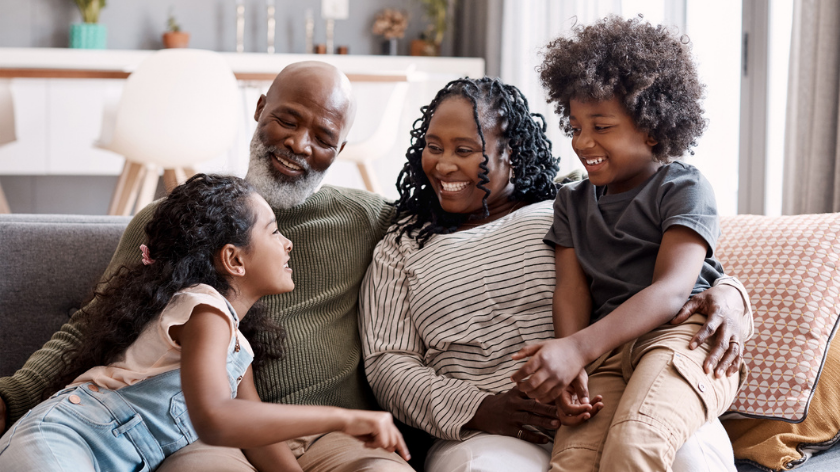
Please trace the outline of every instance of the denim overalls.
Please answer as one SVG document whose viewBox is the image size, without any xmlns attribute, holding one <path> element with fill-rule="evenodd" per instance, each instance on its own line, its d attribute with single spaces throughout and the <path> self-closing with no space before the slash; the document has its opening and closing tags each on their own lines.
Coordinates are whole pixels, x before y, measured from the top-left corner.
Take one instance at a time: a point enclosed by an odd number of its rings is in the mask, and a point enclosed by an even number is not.
<svg viewBox="0 0 840 472">
<path fill-rule="evenodd" d="M 42 471 L 126 471 L 138 472 L 155 470 L 167 456 L 199 439 L 188 416 L 181 387 L 180 370 L 173 370 L 114 391 L 89 383 L 63 390 L 31 410 L 12 427 L 0 440 L 0 472 Z M 240 347 L 238 333 L 229 345 L 226 366 L 232 397 L 236 397 L 238 384 L 252 360 L 252 355 Z M 236 313 L 228 303 L 236 328 L 239 323 Z"/>
</svg>

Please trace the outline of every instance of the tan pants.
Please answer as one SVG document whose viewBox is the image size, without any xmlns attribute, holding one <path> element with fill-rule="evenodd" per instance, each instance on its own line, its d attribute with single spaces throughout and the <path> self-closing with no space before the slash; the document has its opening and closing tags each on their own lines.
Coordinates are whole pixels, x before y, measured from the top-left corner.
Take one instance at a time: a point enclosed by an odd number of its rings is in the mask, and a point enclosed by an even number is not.
<svg viewBox="0 0 840 472">
<path fill-rule="evenodd" d="M 557 432 L 551 463 L 551 472 L 670 471 L 676 452 L 696 430 L 725 411 L 734 399 L 740 384 L 739 375 L 717 379 L 703 371 L 702 364 L 710 350 L 707 343 L 691 352 L 688 348 L 689 341 L 706 320 L 702 315 L 694 315 L 679 326 L 663 326 L 602 358 L 590 373 L 589 382 L 590 397 L 603 395 L 604 408 L 589 421 L 574 427 L 561 427 Z"/>
<path fill-rule="evenodd" d="M 366 449 L 361 441 L 345 434 L 336 432 L 323 435 L 313 436 L 287 442 L 305 472 L 377 472 L 396 471 L 412 472 L 411 468 L 397 454 L 378 449 Z M 164 461 L 157 471 L 162 472 L 255 472 L 256 470 L 248 461 L 240 449 L 233 448 L 210 446 L 199 440 L 175 453 Z"/>
</svg>

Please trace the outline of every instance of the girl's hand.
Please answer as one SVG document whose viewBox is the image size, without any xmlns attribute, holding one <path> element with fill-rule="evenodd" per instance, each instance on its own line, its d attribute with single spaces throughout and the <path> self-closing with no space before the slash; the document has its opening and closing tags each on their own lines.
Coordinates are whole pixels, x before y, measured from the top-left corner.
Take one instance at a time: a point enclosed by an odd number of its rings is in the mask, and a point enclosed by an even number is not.
<svg viewBox="0 0 840 472">
<path fill-rule="evenodd" d="M 530 397 L 542 403 L 553 403 L 561 394 L 575 379 L 584 367 L 585 363 L 571 338 L 559 338 L 524 347 L 511 357 L 515 360 L 531 357 L 527 363 L 511 376 L 512 381 L 518 384 L 519 389 Z"/>
<path fill-rule="evenodd" d="M 582 369 L 578 375 L 569 386 L 566 387 L 556 401 L 558 408 L 558 417 L 561 423 L 566 426 L 573 426 L 588 420 L 599 412 L 603 407 L 602 396 L 598 395 L 590 402 L 588 387 L 588 376 L 585 370 Z"/>
<path fill-rule="evenodd" d="M 381 448 L 391 452 L 396 452 L 407 462 L 411 457 L 406 444 L 401 434 L 394 424 L 391 413 L 360 410 L 346 410 L 350 413 L 347 423 L 341 431 L 364 442 L 365 447 L 372 448 Z"/>
</svg>

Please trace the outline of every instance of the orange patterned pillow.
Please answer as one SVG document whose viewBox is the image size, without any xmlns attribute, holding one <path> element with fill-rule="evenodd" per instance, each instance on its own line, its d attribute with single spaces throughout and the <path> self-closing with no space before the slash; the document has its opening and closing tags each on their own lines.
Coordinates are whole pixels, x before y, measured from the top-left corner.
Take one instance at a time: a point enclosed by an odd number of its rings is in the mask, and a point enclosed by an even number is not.
<svg viewBox="0 0 840 472">
<path fill-rule="evenodd" d="M 742 215 L 721 218 L 722 234 L 716 252 L 727 274 L 736 276 L 745 286 L 750 296 L 754 314 L 755 335 L 745 343 L 743 357 L 750 375 L 729 410 L 746 416 L 778 419 L 790 422 L 799 422 L 804 420 L 827 353 L 827 347 L 836 331 L 840 300 L 840 213 L 773 217 Z"/>
</svg>

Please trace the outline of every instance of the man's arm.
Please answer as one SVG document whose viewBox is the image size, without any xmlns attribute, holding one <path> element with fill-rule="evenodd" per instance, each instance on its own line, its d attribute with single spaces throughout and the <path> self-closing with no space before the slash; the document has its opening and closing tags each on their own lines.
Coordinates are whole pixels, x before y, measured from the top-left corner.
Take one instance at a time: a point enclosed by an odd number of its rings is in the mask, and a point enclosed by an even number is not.
<svg viewBox="0 0 840 472">
<path fill-rule="evenodd" d="M 32 354 L 23 367 L 10 377 L 0 378 L 0 400 L 3 404 L 0 408 L 0 415 L 5 410 L 4 422 L 0 420 L 0 430 L 5 430 L 43 399 L 45 391 L 56 379 L 63 369 L 66 361 L 71 359 L 62 359 L 65 353 L 81 345 L 83 341 L 79 326 L 80 311 L 74 314 L 67 323 L 62 326 L 41 349 Z M 145 240 L 145 225 L 151 218 L 157 203 L 152 203 L 134 217 L 126 229 L 102 279 L 104 281 L 123 265 L 139 261 L 140 257 L 139 245 Z"/>
<path fill-rule="evenodd" d="M 722 277 L 715 281 L 713 287 L 691 298 L 670 323 L 675 325 L 682 323 L 695 313 L 700 313 L 706 316 L 707 320 L 691 341 L 688 348 L 693 349 L 708 341 L 712 347 L 704 363 L 704 370 L 708 373 L 715 372 L 716 377 L 731 376 L 739 371 L 741 356 L 743 352 L 742 345 L 753 335 L 753 322 L 749 298 L 743 285 L 735 277 Z"/>
</svg>

